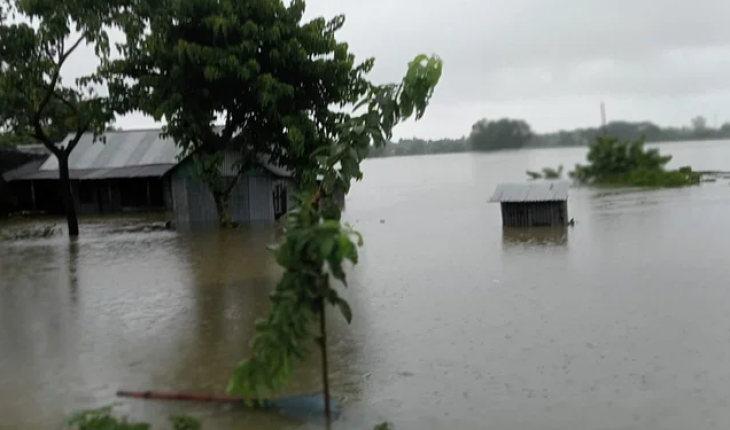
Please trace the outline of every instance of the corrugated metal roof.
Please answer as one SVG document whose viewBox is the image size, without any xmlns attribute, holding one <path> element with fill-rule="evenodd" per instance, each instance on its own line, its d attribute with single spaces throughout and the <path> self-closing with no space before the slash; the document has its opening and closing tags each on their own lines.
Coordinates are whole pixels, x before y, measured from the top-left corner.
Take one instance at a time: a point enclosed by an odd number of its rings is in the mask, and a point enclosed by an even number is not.
<svg viewBox="0 0 730 430">
<path fill-rule="evenodd" d="M 137 166 L 178 164 L 177 156 L 181 151 L 172 139 L 160 137 L 161 129 L 152 130 L 137 130 L 105 132 L 106 142 L 100 141 L 93 142 L 93 134 L 87 132 L 80 140 L 69 157 L 69 170 L 110 169 L 116 169 Z M 55 156 L 50 156 L 38 170 L 42 171 L 58 171 L 58 162 Z M 65 147 L 71 136 L 62 142 L 61 146 Z"/>
<path fill-rule="evenodd" d="M 180 163 L 178 157 L 182 152 L 172 139 L 160 137 L 161 129 L 151 129 L 149 130 L 133 130 L 105 132 L 106 142 L 93 140 L 93 134 L 88 133 L 83 136 L 69 157 L 69 167 L 71 179 L 83 180 L 144 177 L 160 177 Z M 51 155 L 40 163 L 30 163 L 3 175 L 6 180 L 35 180 L 58 179 L 58 161 L 55 156 Z M 292 172 L 270 162 L 269 156 L 261 156 L 259 162 L 268 170 L 275 175 L 283 177 L 292 177 Z M 65 147 L 72 136 L 68 136 L 60 145 Z"/>
<path fill-rule="evenodd" d="M 4 180 L 9 182 L 36 173 L 41 165 L 45 162 L 45 158 L 40 160 L 35 160 L 8 171 L 2 175 Z M 55 174 L 58 176 L 58 173 Z"/>
<path fill-rule="evenodd" d="M 499 184 L 490 200 L 492 202 L 533 202 L 556 201 L 564 201 L 568 199 L 569 183 L 562 181 L 552 181 L 548 182 L 519 183 L 505 184 Z"/>
<path fill-rule="evenodd" d="M 15 151 L 31 154 L 44 155 L 48 155 L 52 153 L 42 144 L 24 144 L 22 145 L 18 145 L 14 147 Z"/>
<path fill-rule="evenodd" d="M 293 172 L 277 164 L 272 163 L 269 156 L 264 155 L 259 157 L 259 161 L 263 167 L 276 176 L 286 178 L 290 178 L 293 176 Z"/>
<path fill-rule="evenodd" d="M 162 164 L 160 165 L 132 166 L 118 168 L 102 169 L 86 169 L 70 170 L 70 178 L 74 180 L 90 180 L 113 179 L 132 178 L 155 177 L 161 177 L 175 166 L 174 164 Z M 13 171 L 8 172 L 4 175 L 5 181 L 22 180 L 55 180 L 59 179 L 59 171 L 53 171 L 32 170 L 33 166 L 28 165 L 29 168 L 24 169 L 25 165 Z"/>
</svg>

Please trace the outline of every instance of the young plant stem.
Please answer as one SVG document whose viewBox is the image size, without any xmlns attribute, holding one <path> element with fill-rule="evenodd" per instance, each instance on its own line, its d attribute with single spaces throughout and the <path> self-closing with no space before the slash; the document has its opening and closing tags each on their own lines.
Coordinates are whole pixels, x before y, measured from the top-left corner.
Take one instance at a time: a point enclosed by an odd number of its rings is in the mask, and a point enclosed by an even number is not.
<svg viewBox="0 0 730 430">
<path fill-rule="evenodd" d="M 324 399 L 325 419 L 327 428 L 330 428 L 331 418 L 330 395 L 329 387 L 328 372 L 327 347 L 326 325 L 325 304 L 324 299 L 320 301 L 320 322 L 321 340 L 322 368 L 323 390 Z"/>
</svg>

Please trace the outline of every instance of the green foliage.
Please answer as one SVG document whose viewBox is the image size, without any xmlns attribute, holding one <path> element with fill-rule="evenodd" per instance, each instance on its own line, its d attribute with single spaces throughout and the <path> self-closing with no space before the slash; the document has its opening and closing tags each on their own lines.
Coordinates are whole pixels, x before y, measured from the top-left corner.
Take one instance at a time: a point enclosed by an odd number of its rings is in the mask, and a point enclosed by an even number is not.
<svg viewBox="0 0 730 430">
<path fill-rule="evenodd" d="M 185 415 L 175 415 L 170 417 L 171 422 L 174 430 L 201 430 L 202 426 L 199 420 L 195 418 Z"/>
<path fill-rule="evenodd" d="M 330 275 L 346 286 L 346 278 L 343 265 L 347 261 L 356 264 L 358 259 L 357 246 L 362 245 L 362 238 L 348 226 L 342 226 L 338 220 L 333 219 L 325 220 L 317 206 L 312 201 L 312 196 L 299 197 L 297 207 L 283 218 L 285 238 L 274 250 L 277 263 L 286 270 L 276 289 L 271 295 L 272 311 L 268 318 L 257 321 L 255 337 L 251 340 L 254 353 L 252 359 L 241 362 L 234 371 L 229 383 L 229 392 L 238 392 L 260 398 L 282 386 L 290 376 L 292 358 L 303 359 L 307 351 L 307 342 L 313 338 L 315 333 L 311 327 L 320 309 L 322 299 L 338 308 L 349 323 L 352 317 L 350 307 L 330 284 Z"/>
<path fill-rule="evenodd" d="M 542 172 L 526 171 L 526 173 L 531 180 L 540 179 L 561 179 L 562 175 L 564 169 L 562 165 L 559 165 L 557 169 L 546 167 L 542 169 Z"/>
<path fill-rule="evenodd" d="M 127 417 L 116 417 L 112 415 L 113 406 L 108 406 L 96 409 L 81 411 L 71 416 L 65 423 L 64 428 L 70 430 L 150 430 L 151 426 L 147 423 L 138 423 L 130 422 Z M 202 425 L 198 419 L 185 415 L 175 415 L 170 417 L 170 422 L 172 426 L 173 430 L 202 430 Z M 394 427 L 389 422 L 384 422 L 374 426 L 373 430 L 393 430 Z"/>
<path fill-rule="evenodd" d="M 0 147 L 5 146 L 14 146 L 31 143 L 33 142 L 33 139 L 27 136 L 23 136 L 15 133 L 0 133 Z"/>
<path fill-rule="evenodd" d="M 0 129 L 11 131 L 17 136 L 30 137 L 45 144 L 55 153 L 62 152 L 54 145 L 66 137 L 68 133 L 101 132 L 114 117 L 104 97 L 97 95 L 93 85 L 101 82 L 95 75 L 83 76 L 70 83 L 64 82 L 60 75 L 64 66 L 83 43 L 91 43 L 99 55 L 109 55 L 107 27 L 115 24 L 115 7 L 113 2 L 95 2 L 87 0 L 73 0 L 60 3 L 49 0 L 4 0 L 4 12 L 0 16 Z M 18 18 L 33 22 L 20 22 Z M 74 148 L 66 148 L 69 153 Z"/>
<path fill-rule="evenodd" d="M 504 149 L 518 149 L 523 147 L 532 139 L 533 135 L 531 128 L 525 121 L 508 119 L 504 118 L 496 121 L 491 121 L 483 119 L 473 125 L 469 137 L 469 141 L 473 149 L 479 151 L 486 151 Z"/>
<path fill-rule="evenodd" d="M 101 408 L 82 411 L 71 416 L 66 422 L 64 428 L 71 430 L 148 430 L 152 427 L 147 423 L 136 422 L 130 422 L 127 417 L 115 417 L 112 413 L 113 406 L 107 406 Z M 189 416 L 183 415 L 170 416 L 170 421 L 174 430 L 199 430 L 202 428 L 199 420 Z"/>
<path fill-rule="evenodd" d="M 309 344 L 315 337 L 312 327 L 325 304 L 336 306 L 348 322 L 353 318 L 350 306 L 335 290 L 332 279 L 346 286 L 345 263 L 357 264 L 357 247 L 362 245 L 362 238 L 349 227 L 340 224 L 340 207 L 328 199 L 320 199 L 321 194 L 330 195 L 335 190 L 348 191 L 352 180 L 362 179 L 360 164 L 367 155 L 371 142 L 377 147 L 385 145 L 390 138 L 395 125 L 411 116 L 421 118 L 441 74 L 442 64 L 438 57 L 417 56 L 409 65 L 408 72 L 401 83 L 380 86 L 370 85 L 352 114 L 341 114 L 340 119 L 319 141 L 329 143 L 313 153 L 308 164 L 299 164 L 299 175 L 304 178 L 323 177 L 322 183 L 305 181 L 296 206 L 284 219 L 285 237 L 282 243 L 274 249 L 277 261 L 286 271 L 271 296 L 272 310 L 269 316 L 257 322 L 251 357 L 240 362 L 233 372 L 228 388 L 228 392 L 260 398 L 283 386 L 291 374 L 292 360 L 304 358 Z"/>
<path fill-rule="evenodd" d="M 139 423 L 129 422 L 126 417 L 118 418 L 112 415 L 112 407 L 108 406 L 97 409 L 83 411 L 75 414 L 67 420 L 65 428 L 76 430 L 149 430 L 151 425 L 144 423 Z"/>
<path fill-rule="evenodd" d="M 700 175 L 692 171 L 690 167 L 685 167 L 671 172 L 665 169 L 666 164 L 671 160 L 671 156 L 662 156 L 657 149 L 644 149 L 644 139 L 634 140 L 620 140 L 614 137 L 598 137 L 590 147 L 587 157 L 589 165 L 576 165 L 576 169 L 570 173 L 570 177 L 581 183 L 600 185 L 640 186 L 653 187 L 675 187 L 699 184 Z"/>
</svg>

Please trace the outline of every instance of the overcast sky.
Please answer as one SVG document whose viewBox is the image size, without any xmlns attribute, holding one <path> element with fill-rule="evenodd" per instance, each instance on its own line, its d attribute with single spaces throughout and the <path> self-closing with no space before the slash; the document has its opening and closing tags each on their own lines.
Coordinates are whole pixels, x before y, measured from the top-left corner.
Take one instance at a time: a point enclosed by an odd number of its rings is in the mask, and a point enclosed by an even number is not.
<svg viewBox="0 0 730 430">
<path fill-rule="evenodd" d="M 403 124 L 397 130 L 396 137 L 459 137 L 468 133 L 472 123 L 481 118 L 513 117 L 526 119 L 537 132 L 600 125 L 600 101 L 605 102 L 608 119 L 650 120 L 661 125 L 685 125 L 696 115 L 705 115 L 710 125 L 730 120 L 730 0 L 312 0 L 308 0 L 308 16 L 345 14 L 348 20 L 339 37 L 349 42 L 352 50 L 361 57 L 374 56 L 377 64 L 371 78 L 378 82 L 398 80 L 403 74 L 407 62 L 419 53 L 437 53 L 444 61 L 444 74 L 426 115 L 420 122 Z M 128 116 L 116 123 L 123 128 L 150 127 L 154 122 L 141 116 Z"/>
</svg>

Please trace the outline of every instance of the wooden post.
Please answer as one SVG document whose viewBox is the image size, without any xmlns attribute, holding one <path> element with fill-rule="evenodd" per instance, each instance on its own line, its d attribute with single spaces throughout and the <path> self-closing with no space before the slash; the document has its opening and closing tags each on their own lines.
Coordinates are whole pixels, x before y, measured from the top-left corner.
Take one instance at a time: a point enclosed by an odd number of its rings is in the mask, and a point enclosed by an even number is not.
<svg viewBox="0 0 730 430">
<path fill-rule="evenodd" d="M 113 212 L 114 210 L 114 206 L 112 188 L 112 182 L 110 179 L 108 182 L 108 194 L 109 198 L 110 212 Z"/>
<path fill-rule="evenodd" d="M 33 211 L 35 211 L 37 210 L 36 201 L 36 196 L 35 185 L 35 181 L 31 180 L 30 183 L 31 190 L 32 206 Z"/>
<path fill-rule="evenodd" d="M 146 182 L 147 201 L 147 206 L 148 208 L 151 207 L 151 196 L 150 185 L 150 181 L 149 178 Z"/>
</svg>

